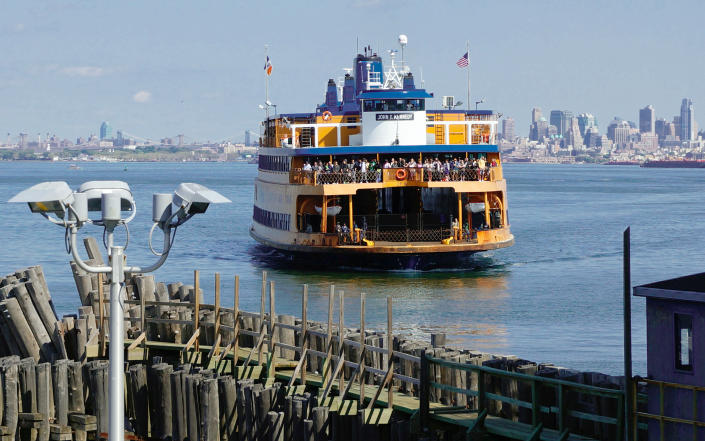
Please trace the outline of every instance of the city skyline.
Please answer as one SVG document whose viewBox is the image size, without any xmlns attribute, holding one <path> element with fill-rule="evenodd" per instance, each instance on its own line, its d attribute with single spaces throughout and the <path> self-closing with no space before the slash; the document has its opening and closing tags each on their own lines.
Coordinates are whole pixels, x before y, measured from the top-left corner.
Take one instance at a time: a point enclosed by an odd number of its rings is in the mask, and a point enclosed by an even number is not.
<svg viewBox="0 0 705 441">
<path fill-rule="evenodd" d="M 273 69 L 269 96 L 280 112 L 310 111 L 324 99 L 323 81 L 339 77 L 354 57 L 356 45 L 371 45 L 376 52 L 397 47 L 396 38 L 401 32 L 410 35 L 405 57 L 416 75 L 437 98 L 449 94 L 463 100 L 467 92 L 466 71 L 454 65 L 470 40 L 471 100 L 487 97 L 483 106 L 513 117 L 520 133 L 530 124 L 525 109 L 538 105 L 546 109 L 588 109 L 601 121 L 610 121 L 615 114 L 634 119 L 630 110 L 650 102 L 665 115 L 679 114 L 678 107 L 671 109 L 673 96 L 689 96 L 696 104 L 705 100 L 698 74 L 705 62 L 692 54 L 705 42 L 698 18 L 705 9 L 699 2 L 668 3 L 642 2 L 639 7 L 602 1 L 585 4 L 562 4 L 562 8 L 543 8 L 517 1 L 500 4 L 469 4 L 455 0 L 433 6 L 412 1 L 403 8 L 389 1 L 361 0 L 321 7 L 305 4 L 292 13 L 287 6 L 262 8 L 259 4 L 216 2 L 203 7 L 180 1 L 162 4 L 97 4 L 82 2 L 6 2 L 0 22 L 0 34 L 7 45 L 0 72 L 0 133 L 59 133 L 70 139 L 95 133 L 95 123 L 105 120 L 141 137 L 156 139 L 183 133 L 195 139 L 238 139 L 246 129 L 255 130 L 264 113 L 258 107 L 264 100 L 264 45 L 268 43 Z M 293 27 L 320 31 L 298 33 L 294 47 L 289 34 L 268 31 Z M 688 69 L 676 70 L 657 55 L 668 53 L 668 60 L 688 61 Z M 334 29 L 321 29 L 320 24 L 341 16 L 347 17 Z M 448 17 L 483 17 L 468 27 Z M 372 12 L 386 23 L 382 28 L 368 19 Z M 415 26 L 422 16 L 429 26 Z M 679 14 L 685 3 L 691 14 Z"/>
</svg>

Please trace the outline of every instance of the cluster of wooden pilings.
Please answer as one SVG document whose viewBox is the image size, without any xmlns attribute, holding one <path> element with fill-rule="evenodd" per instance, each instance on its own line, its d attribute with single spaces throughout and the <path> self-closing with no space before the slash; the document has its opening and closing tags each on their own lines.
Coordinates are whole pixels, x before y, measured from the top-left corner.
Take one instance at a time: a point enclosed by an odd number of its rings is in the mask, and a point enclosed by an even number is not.
<svg viewBox="0 0 705 441">
<path fill-rule="evenodd" d="M 596 373 L 584 373 L 521 359 L 447 347 L 444 334 L 433 334 L 428 342 L 392 333 L 392 299 L 387 299 L 387 330 L 368 330 L 365 325 L 365 294 L 358 294 L 361 303 L 359 327 L 344 327 L 344 293 L 330 286 L 327 323 L 307 320 L 308 286 L 301 288 L 301 316 L 276 314 L 275 285 L 263 272 L 260 309 L 257 313 L 239 309 L 239 281 L 236 276 L 232 306 L 221 303 L 220 276 L 216 273 L 213 283 L 203 284 L 196 270 L 192 282 L 161 283 L 150 276 L 127 273 L 121 294 L 124 307 L 126 347 L 126 404 L 127 428 L 138 438 L 185 440 L 276 440 L 431 439 L 449 436 L 463 426 L 436 425 L 433 432 L 422 432 L 414 420 L 420 401 L 469 412 L 482 407 L 488 415 L 519 423 L 536 423 L 537 418 L 528 407 L 515 404 L 530 402 L 540 392 L 540 405 L 545 409 L 561 408 L 568 396 L 575 402 L 570 411 L 609 417 L 619 413 L 612 401 L 575 394 L 561 397 L 556 388 L 530 385 L 530 379 L 480 373 L 477 369 L 459 369 L 457 365 L 474 366 L 619 390 L 622 379 Z M 100 275 L 86 273 L 72 263 L 72 269 L 81 304 L 77 314 L 57 318 L 41 267 L 26 268 L 0 279 L 0 358 L 0 439 L 82 439 L 104 435 L 108 427 L 108 361 L 110 307 L 107 281 Z M 579 427 L 582 434 L 609 440 L 615 431 L 595 422 L 568 418 L 559 422 L 550 413 L 538 419 L 546 428 L 568 423 Z M 92 265 L 104 265 L 96 240 L 88 238 L 83 241 Z M 452 363 L 426 363 L 427 378 L 422 385 L 421 359 L 427 356 Z M 204 286 L 213 287 L 214 304 L 203 304 Z"/>
</svg>

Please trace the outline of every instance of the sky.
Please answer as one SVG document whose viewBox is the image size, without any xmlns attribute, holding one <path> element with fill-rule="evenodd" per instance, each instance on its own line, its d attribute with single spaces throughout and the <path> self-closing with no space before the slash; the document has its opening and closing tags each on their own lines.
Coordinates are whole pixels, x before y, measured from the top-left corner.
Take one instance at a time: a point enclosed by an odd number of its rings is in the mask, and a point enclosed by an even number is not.
<svg viewBox="0 0 705 441">
<path fill-rule="evenodd" d="M 515 119 L 517 134 L 527 136 L 531 107 L 540 107 L 546 116 L 554 108 L 596 114 L 602 132 L 614 116 L 638 122 L 638 109 L 652 103 L 658 117 L 673 118 L 685 96 L 694 100 L 696 121 L 705 108 L 703 84 L 705 36 L 705 1 L 470 1 L 388 1 L 384 0 L 312 1 L 118 1 L 0 0 L 0 141 L 16 140 L 18 132 L 52 134 L 71 139 L 98 133 L 102 120 L 134 136 L 156 139 L 184 134 L 187 141 L 243 141 L 245 129 L 256 130 L 265 113 L 257 107 L 265 101 L 263 65 L 265 44 L 274 67 L 270 83 L 270 100 L 280 112 L 310 112 L 323 101 L 327 78 L 339 78 L 352 63 L 358 42 L 382 53 L 398 47 L 398 34 L 409 36 L 405 56 L 419 84 L 422 71 L 425 87 L 437 97 L 430 107 L 440 107 L 440 97 L 447 94 L 467 102 L 467 72 L 454 64 L 470 42 L 471 101 L 487 100 L 480 108 L 491 109 Z"/>
</svg>

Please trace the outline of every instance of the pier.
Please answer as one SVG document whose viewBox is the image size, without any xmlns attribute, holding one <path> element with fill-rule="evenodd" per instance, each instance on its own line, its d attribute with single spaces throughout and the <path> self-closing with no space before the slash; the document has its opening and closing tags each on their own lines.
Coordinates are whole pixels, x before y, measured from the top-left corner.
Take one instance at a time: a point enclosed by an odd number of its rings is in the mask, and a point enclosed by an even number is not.
<svg viewBox="0 0 705 441">
<path fill-rule="evenodd" d="M 130 439 L 344 440 L 365 438 L 385 440 L 461 438 L 543 440 L 623 439 L 625 423 L 624 390 L 617 377 L 579 372 L 524 360 L 444 347 L 445 335 L 432 335 L 431 344 L 393 334 L 393 301 L 387 297 L 387 329 L 372 331 L 365 327 L 365 294 L 355 294 L 362 304 L 357 328 L 345 327 L 344 299 L 350 295 L 329 286 L 327 322 L 319 323 L 308 320 L 308 286 L 284 288 L 301 290 L 301 317 L 276 314 L 276 284 L 263 272 L 258 312 L 243 311 L 239 306 L 239 279 L 234 276 L 233 304 L 223 304 L 220 275 L 215 273 L 212 283 L 203 281 L 199 271 L 194 271 L 192 284 L 154 282 L 154 277 L 128 273 L 124 290 L 126 409 Z M 29 268 L 3 278 L 0 284 L 0 324 L 2 328 L 0 368 L 4 402 L 0 439 L 12 439 L 18 431 L 27 431 L 29 439 L 82 439 L 107 437 L 108 397 L 109 302 L 101 275 L 84 273 L 74 265 L 73 271 L 82 305 L 77 315 L 56 318 L 40 267 Z M 90 258 L 100 259 L 94 239 L 84 241 Z M 213 304 L 202 302 L 206 290 Z"/>
</svg>

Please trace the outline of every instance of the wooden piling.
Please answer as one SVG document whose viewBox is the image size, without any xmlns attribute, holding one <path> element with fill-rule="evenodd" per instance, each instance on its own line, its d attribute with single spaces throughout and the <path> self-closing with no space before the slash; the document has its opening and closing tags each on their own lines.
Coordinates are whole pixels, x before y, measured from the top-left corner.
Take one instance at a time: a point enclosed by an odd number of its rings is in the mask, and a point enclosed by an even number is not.
<svg viewBox="0 0 705 441">
<path fill-rule="evenodd" d="M 172 408 L 171 385 L 170 376 L 173 370 L 171 365 L 164 363 L 159 363 L 152 366 L 148 373 L 149 391 L 149 403 L 151 426 L 151 433 L 152 437 L 162 440 L 169 440 L 172 436 L 172 417 L 171 412 Z"/>
<path fill-rule="evenodd" d="M 149 433 L 149 397 L 147 381 L 147 369 L 145 365 L 141 364 L 134 364 L 129 367 L 127 374 L 127 387 L 128 387 L 132 414 L 134 418 L 134 422 L 133 426 L 135 435 L 146 437 Z"/>
<path fill-rule="evenodd" d="M 16 298 L 9 298 L 0 302 L 0 312 L 2 315 L 17 343 L 22 357 L 33 357 L 36 363 L 40 358 L 40 352 L 39 347 L 29 326 Z"/>
<path fill-rule="evenodd" d="M 283 428 L 284 420 L 284 412 L 279 412 L 271 411 L 267 413 L 267 426 L 269 427 L 267 441 L 285 441 Z"/>
<path fill-rule="evenodd" d="M 19 360 L 8 360 L 10 363 L 4 364 L 0 367 L 2 372 L 3 388 L 3 425 L 8 428 L 13 438 L 17 430 L 19 412 L 18 391 L 18 370 Z"/>
<path fill-rule="evenodd" d="M 359 365 L 358 384 L 360 389 L 359 400 L 360 406 L 364 405 L 365 399 L 365 386 L 364 388 L 366 372 L 365 371 L 365 357 L 366 355 L 364 350 L 366 342 L 365 317 L 366 303 L 366 294 L 361 292 L 360 303 L 361 301 L 360 310 L 360 343 L 361 345 L 360 356 L 358 360 Z"/>
<path fill-rule="evenodd" d="M 198 440 L 200 433 L 199 408 L 198 399 L 199 396 L 198 389 L 201 379 L 200 375 L 193 374 L 185 375 L 185 396 L 186 414 L 187 432 L 189 440 Z"/>
<path fill-rule="evenodd" d="M 90 384 L 90 394 L 93 412 L 97 420 L 97 429 L 99 433 L 108 432 L 109 422 L 108 404 L 109 400 L 108 362 L 100 360 L 88 362 L 88 373 Z"/>
<path fill-rule="evenodd" d="M 219 408 L 218 379 L 207 379 L 202 381 L 199 388 L 200 394 L 201 436 L 200 441 L 220 441 L 220 436 L 219 429 L 220 425 Z"/>
<path fill-rule="evenodd" d="M 68 391 L 68 370 L 69 360 L 57 360 L 52 367 L 52 374 L 54 398 L 54 405 L 56 422 L 61 425 L 65 426 L 68 425 L 69 400 Z"/>
<path fill-rule="evenodd" d="M 234 378 L 230 376 L 222 376 L 217 379 L 218 383 L 219 411 L 220 421 L 220 432 L 222 440 L 227 441 L 235 440 L 236 434 L 237 413 L 236 410 L 236 382 Z"/>
</svg>

